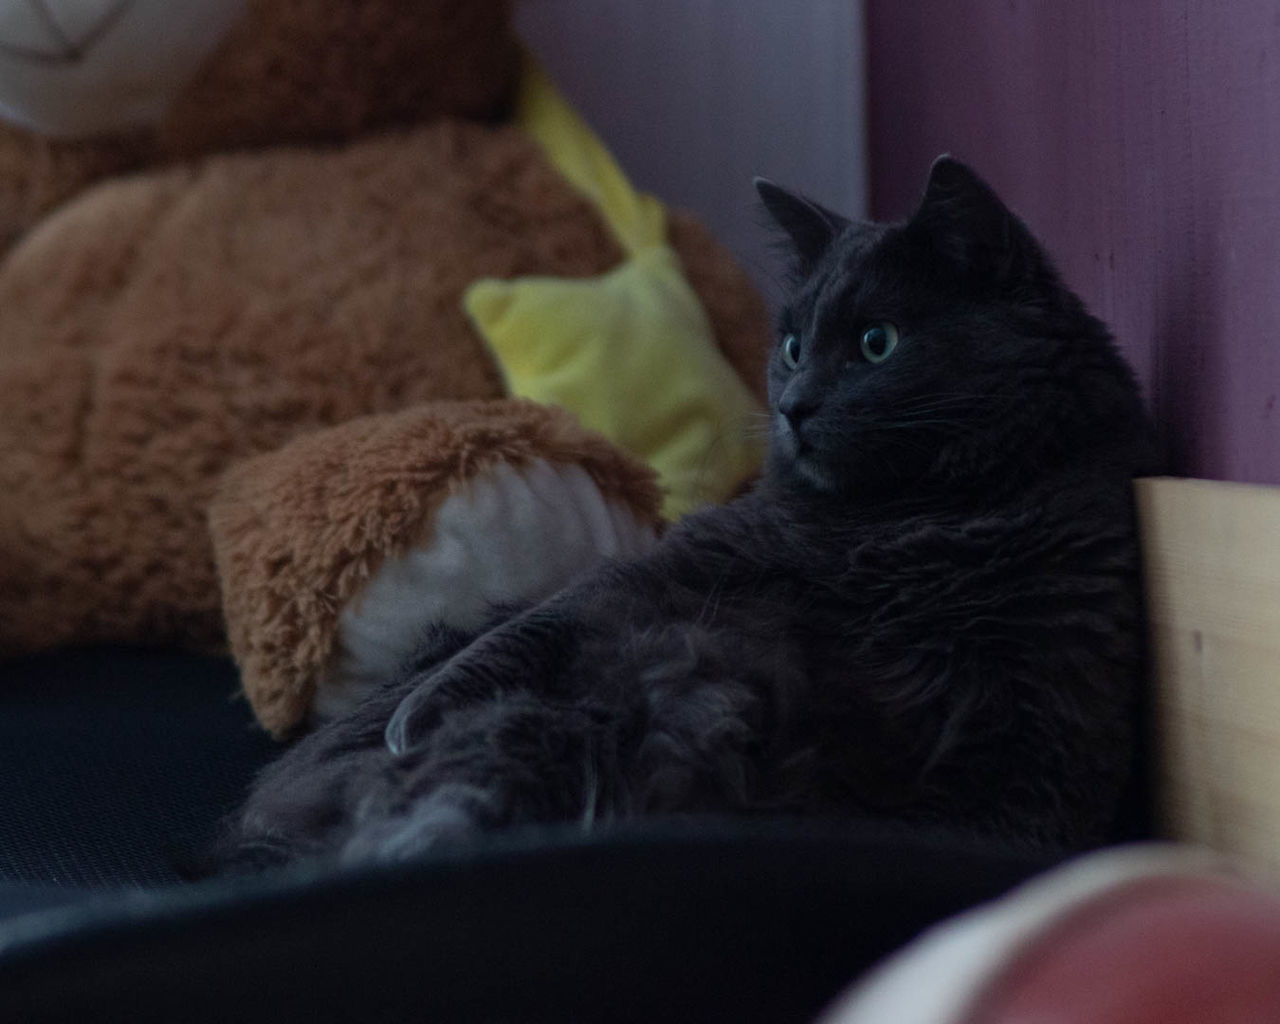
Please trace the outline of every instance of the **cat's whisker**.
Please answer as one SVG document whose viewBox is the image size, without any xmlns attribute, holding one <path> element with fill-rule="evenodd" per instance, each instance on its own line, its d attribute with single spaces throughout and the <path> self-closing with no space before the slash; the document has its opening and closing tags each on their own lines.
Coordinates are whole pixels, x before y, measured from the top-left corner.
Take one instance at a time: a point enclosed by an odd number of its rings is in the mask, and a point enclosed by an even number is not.
<svg viewBox="0 0 1280 1024">
<path fill-rule="evenodd" d="M 907 419 L 891 422 L 883 422 L 867 425 L 871 430 L 908 430 L 924 426 L 956 427 L 963 425 L 963 421 L 948 419 L 942 419 L 920 418 L 921 419 Z"/>
<path fill-rule="evenodd" d="M 976 402 L 986 397 L 978 394 L 968 393 L 952 393 L 948 394 L 937 394 L 915 397 L 902 400 L 896 403 L 897 407 L 919 404 L 944 404 L 948 403 L 967 404 Z"/>
<path fill-rule="evenodd" d="M 981 403 L 971 400 L 953 400 L 945 402 L 925 401 L 910 403 L 901 403 L 894 406 L 893 411 L 898 414 L 916 414 L 934 412 L 950 412 L 979 410 L 986 407 Z"/>
</svg>

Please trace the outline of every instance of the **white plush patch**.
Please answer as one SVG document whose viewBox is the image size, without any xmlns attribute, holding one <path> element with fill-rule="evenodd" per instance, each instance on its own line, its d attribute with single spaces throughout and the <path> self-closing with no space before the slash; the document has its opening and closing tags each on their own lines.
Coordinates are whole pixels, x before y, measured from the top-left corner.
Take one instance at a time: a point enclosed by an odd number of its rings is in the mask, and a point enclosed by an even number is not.
<svg viewBox="0 0 1280 1024">
<path fill-rule="evenodd" d="M 321 719 L 342 713 L 404 666 L 432 625 L 438 624 L 466 631 L 480 627 L 493 605 L 530 603 L 545 598 L 608 557 L 630 558 L 642 554 L 655 543 L 654 531 L 619 503 L 607 500 L 582 468 L 537 460 L 521 471 L 504 464 L 474 479 L 440 506 L 430 535 L 401 558 L 389 559 L 340 615 L 336 651 L 318 686 L 313 711 Z"/>
<path fill-rule="evenodd" d="M 0 0 L 0 115 L 31 130 L 53 137 L 81 137 L 126 130 L 158 121 L 172 101 L 242 12 L 246 0 Z"/>
</svg>

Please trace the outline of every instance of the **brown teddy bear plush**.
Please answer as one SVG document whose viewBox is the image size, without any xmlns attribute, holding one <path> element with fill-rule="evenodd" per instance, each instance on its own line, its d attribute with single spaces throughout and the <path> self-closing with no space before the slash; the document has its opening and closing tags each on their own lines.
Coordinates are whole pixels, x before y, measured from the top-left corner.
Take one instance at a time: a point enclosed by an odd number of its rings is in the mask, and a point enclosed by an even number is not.
<svg viewBox="0 0 1280 1024">
<path fill-rule="evenodd" d="M 722 498 L 750 474 L 750 460 L 729 438 L 763 376 L 765 313 L 744 274 L 692 219 L 628 194 L 608 162 L 521 59 L 505 0 L 196 0 L 176 15 L 163 0 L 0 3 L 0 154 L 0 653 L 13 654 L 77 642 L 161 643 L 215 649 L 230 639 L 258 718 L 277 734 L 346 704 L 403 658 L 431 625 L 476 626 L 492 603 L 536 599 L 604 555 L 639 550 L 667 516 L 696 504 L 672 465 L 719 468 L 702 499 Z M 680 436 L 651 429 L 647 405 L 660 405 Z M 702 336 L 671 357 L 658 344 Z"/>
</svg>

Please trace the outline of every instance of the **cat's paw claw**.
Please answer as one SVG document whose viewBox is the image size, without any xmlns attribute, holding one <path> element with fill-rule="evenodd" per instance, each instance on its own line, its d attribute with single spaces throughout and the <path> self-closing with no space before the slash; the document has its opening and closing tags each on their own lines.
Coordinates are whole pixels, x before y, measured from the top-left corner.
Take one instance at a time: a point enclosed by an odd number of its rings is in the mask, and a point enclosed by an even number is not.
<svg viewBox="0 0 1280 1024">
<path fill-rule="evenodd" d="M 415 687 L 407 696 L 402 699 L 391 716 L 384 731 L 384 742 L 388 751 L 395 757 L 403 757 L 412 753 L 421 745 L 426 729 L 424 724 L 428 714 L 428 699 L 437 687 L 437 679 L 428 679 Z"/>
<path fill-rule="evenodd" d="M 408 719 L 409 716 L 405 713 L 405 706 L 403 702 L 392 716 L 387 725 L 384 734 L 384 739 L 387 750 L 395 757 L 401 757 L 407 754 L 412 748 L 412 742 Z"/>
</svg>

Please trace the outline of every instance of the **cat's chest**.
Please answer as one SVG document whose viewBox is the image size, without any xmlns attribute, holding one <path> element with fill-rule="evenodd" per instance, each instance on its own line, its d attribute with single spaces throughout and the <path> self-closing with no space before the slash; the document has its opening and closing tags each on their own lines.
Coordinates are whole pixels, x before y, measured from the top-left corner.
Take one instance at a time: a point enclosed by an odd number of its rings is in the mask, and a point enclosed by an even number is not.
<svg viewBox="0 0 1280 1024">
<path fill-rule="evenodd" d="M 884 643 L 934 645 L 984 629 L 994 622 L 1017 622 L 1027 603 L 1057 589 L 1061 581 L 1096 572 L 1087 543 L 1064 558 L 1071 545 L 1020 523 L 987 520 L 954 524 L 885 528 L 827 554 L 814 568 L 808 591 L 793 600 L 797 628 L 812 634 L 812 643 L 827 641 L 843 649 L 862 649 Z"/>
<path fill-rule="evenodd" d="M 754 544 L 749 559 L 718 546 L 712 556 L 686 560 L 652 590 L 668 614 L 789 644 L 821 660 L 879 647 L 938 649 L 966 637 L 989 635 L 993 627 L 1015 631 L 1028 614 L 1041 619 L 1047 604 L 1062 605 L 1115 584 L 1115 564 L 1102 535 L 1112 533 L 1107 524 L 1078 516 L 1064 517 L 1043 509 L 1010 513 L 865 522 L 820 529 L 776 530 L 771 545 Z"/>
</svg>

